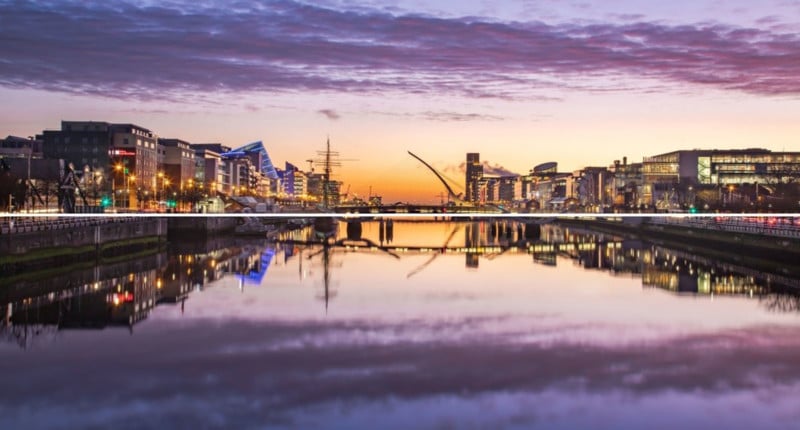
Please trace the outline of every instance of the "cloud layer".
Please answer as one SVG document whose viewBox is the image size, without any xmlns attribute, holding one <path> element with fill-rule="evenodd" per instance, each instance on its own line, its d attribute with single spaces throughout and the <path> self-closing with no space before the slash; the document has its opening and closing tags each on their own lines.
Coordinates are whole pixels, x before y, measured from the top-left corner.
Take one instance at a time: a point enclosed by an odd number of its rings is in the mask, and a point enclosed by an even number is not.
<svg viewBox="0 0 800 430">
<path fill-rule="evenodd" d="M 358 412 L 362 406 L 414 402 L 426 403 L 447 396 L 475 405 L 477 398 L 516 393 L 540 394 L 555 391 L 560 402 L 569 402 L 580 393 L 595 395 L 605 401 L 619 392 L 631 399 L 648 399 L 670 393 L 703 403 L 731 395 L 742 395 L 741 402 L 758 402 L 760 392 L 767 406 L 782 398 L 793 399 L 800 384 L 800 370 L 796 365 L 800 350 L 794 327 L 766 327 L 694 334 L 642 343 L 610 345 L 570 342 L 559 337 L 574 328 L 520 330 L 486 336 L 479 328 L 488 321 L 460 321 L 444 324 L 316 321 L 299 323 L 194 321 L 137 328 L 135 336 L 116 330 L 85 334 L 72 332 L 45 351 L 6 353 L 3 362 L 9 371 L 4 376 L 6 384 L 15 389 L 0 393 L 0 410 L 8 428 L 45 427 L 106 427 L 113 422 L 136 422 L 138 427 L 190 426 L 251 427 L 255 423 L 292 425 L 291 416 L 315 416 L 324 405 L 333 405 L 334 414 L 319 419 L 335 419 Z M 637 415 L 636 408 L 620 408 L 617 414 Z M 92 363 L 87 363 L 85 350 L 92 349 Z M 487 418 L 502 412 L 482 410 Z M 554 340 L 525 341 L 531 337 Z M 471 334 L 453 336 L 460 330 Z M 664 414 L 675 413 L 665 406 Z M 786 396 L 774 396 L 784 389 Z"/>
<path fill-rule="evenodd" d="M 114 97 L 173 98 L 208 93 L 323 91 L 373 94 L 392 92 L 427 95 L 455 95 L 476 98 L 525 99 L 551 97 L 553 88 L 576 88 L 586 90 L 642 90 L 629 79 L 651 82 L 653 86 L 686 84 L 765 95 L 800 95 L 800 38 L 797 34 L 717 24 L 669 25 L 651 22 L 568 24 L 550 25 L 539 22 L 495 22 L 478 18 L 442 18 L 418 15 L 396 15 L 371 9 L 339 10 L 284 0 L 268 2 L 206 2 L 195 5 L 178 2 L 146 7 L 123 2 L 62 2 L 56 1 L 0 1 L 0 25 L 3 29 L 0 52 L 0 86 L 30 88 Z"/>
</svg>

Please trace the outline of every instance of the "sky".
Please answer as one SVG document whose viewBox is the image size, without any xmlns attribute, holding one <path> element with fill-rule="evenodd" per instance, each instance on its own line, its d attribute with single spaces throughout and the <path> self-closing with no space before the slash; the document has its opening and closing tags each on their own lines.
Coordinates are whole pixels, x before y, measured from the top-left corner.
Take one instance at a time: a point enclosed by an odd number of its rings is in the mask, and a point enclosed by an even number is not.
<svg viewBox="0 0 800 430">
<path fill-rule="evenodd" d="M 137 123 L 164 137 L 176 137 L 192 142 L 221 142 L 232 147 L 262 139 L 276 166 L 288 161 L 305 168 L 330 136 L 332 147 L 346 159 L 335 173 L 355 195 L 380 194 L 386 203 L 400 200 L 437 201 L 444 188 L 424 166 L 406 153 L 412 151 L 463 186 L 462 164 L 466 152 L 476 152 L 497 171 L 525 173 L 541 162 L 557 161 L 562 172 L 589 166 L 607 166 L 626 155 L 630 162 L 675 149 L 760 147 L 778 151 L 800 151 L 800 1 L 778 0 L 609 1 L 553 0 L 525 1 L 230 1 L 0 1 L 0 135 L 28 136 L 61 126 L 60 120 L 88 120 Z"/>
</svg>

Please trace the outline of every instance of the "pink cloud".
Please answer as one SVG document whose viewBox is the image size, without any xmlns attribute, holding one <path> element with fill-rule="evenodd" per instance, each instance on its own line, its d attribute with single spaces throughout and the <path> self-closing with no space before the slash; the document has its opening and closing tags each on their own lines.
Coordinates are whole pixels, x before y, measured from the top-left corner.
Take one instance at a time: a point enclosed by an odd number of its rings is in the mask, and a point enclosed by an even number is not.
<svg viewBox="0 0 800 430">
<path fill-rule="evenodd" d="M 554 88 L 594 89 L 587 76 L 611 83 L 600 90 L 627 91 L 638 89 L 625 83 L 625 77 L 643 78 L 672 85 L 689 85 L 764 95 L 800 95 L 800 38 L 797 34 L 715 24 L 671 25 L 633 20 L 625 23 L 548 25 L 540 22 L 491 22 L 477 18 L 442 18 L 414 15 L 397 15 L 371 9 L 337 10 L 283 0 L 268 3 L 239 2 L 235 8 L 212 4 L 171 3 L 157 7 L 137 6 L 125 2 L 91 3 L 26 1 L 0 5 L 0 21 L 4 35 L 0 45 L 0 82 L 1 86 L 116 97 L 180 100 L 200 93 L 279 92 L 354 92 L 372 94 L 395 92 L 425 95 L 456 95 L 473 98 L 540 99 Z"/>
</svg>

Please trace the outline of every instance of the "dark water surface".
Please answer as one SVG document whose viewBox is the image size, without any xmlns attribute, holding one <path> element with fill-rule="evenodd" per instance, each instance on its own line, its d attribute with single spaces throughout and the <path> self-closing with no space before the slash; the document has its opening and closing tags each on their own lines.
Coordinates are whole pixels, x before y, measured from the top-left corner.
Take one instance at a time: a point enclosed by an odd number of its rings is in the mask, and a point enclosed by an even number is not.
<svg viewBox="0 0 800 430">
<path fill-rule="evenodd" d="M 0 428 L 140 428 L 144 427 L 321 428 L 798 428 L 800 423 L 800 318 L 796 267 L 748 267 L 739 256 L 713 258 L 595 233 L 544 225 L 539 234 L 532 225 L 395 221 L 391 227 L 376 221 L 339 229 L 338 245 L 305 244 L 315 236 L 310 230 L 296 232 L 275 243 L 251 239 L 219 238 L 203 243 L 177 242 L 166 251 L 92 268 L 78 268 L 53 277 L 3 284 L 0 296 L 4 318 L 0 348 Z"/>
</svg>

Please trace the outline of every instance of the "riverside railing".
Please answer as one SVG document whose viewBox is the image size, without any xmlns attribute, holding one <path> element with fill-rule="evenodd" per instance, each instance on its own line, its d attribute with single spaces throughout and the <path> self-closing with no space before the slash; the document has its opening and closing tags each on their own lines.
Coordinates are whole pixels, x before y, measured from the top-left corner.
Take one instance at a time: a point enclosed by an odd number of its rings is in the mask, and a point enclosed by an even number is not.
<svg viewBox="0 0 800 430">
<path fill-rule="evenodd" d="M 101 218 L 93 217 L 82 218 L 38 217 L 22 217 L 6 218 L 0 219 L 0 234 L 4 235 L 22 233 L 56 230 L 66 230 L 83 227 L 88 227 L 113 223 L 124 223 L 132 221 L 136 219 L 132 217 L 105 217 Z"/>
</svg>

